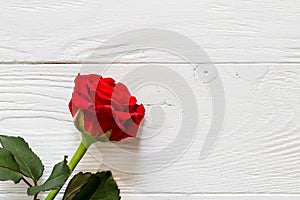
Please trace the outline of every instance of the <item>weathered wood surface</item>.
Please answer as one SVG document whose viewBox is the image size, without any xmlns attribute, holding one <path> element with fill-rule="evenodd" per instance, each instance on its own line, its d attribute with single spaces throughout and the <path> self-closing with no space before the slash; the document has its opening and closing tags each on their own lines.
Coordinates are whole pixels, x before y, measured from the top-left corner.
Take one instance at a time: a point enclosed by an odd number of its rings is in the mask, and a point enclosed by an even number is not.
<svg viewBox="0 0 300 200">
<path fill-rule="evenodd" d="M 195 74 L 191 65 L 185 64 L 165 64 L 160 67 L 167 67 L 179 73 L 189 84 L 193 90 L 198 101 L 199 111 L 199 126 L 192 144 L 178 161 L 154 173 L 145 173 L 137 174 L 114 171 L 115 176 L 119 184 L 125 199 L 137 199 L 142 198 L 159 199 L 240 199 L 297 199 L 300 185 L 300 159 L 299 112 L 300 66 L 296 64 L 272 64 L 266 65 L 260 64 L 248 66 L 249 65 L 219 64 L 217 68 L 222 79 L 226 96 L 226 116 L 224 128 L 217 144 L 211 153 L 205 159 L 199 159 L 199 153 L 210 124 L 212 114 L 210 93 L 199 75 Z M 82 66 L 74 64 L 70 65 L 1 65 L 0 72 L 1 113 L 0 120 L 0 134 L 21 135 L 29 141 L 32 147 L 42 158 L 46 167 L 46 175 L 50 173 L 51 166 L 62 159 L 63 155 L 71 155 L 80 141 L 79 136 L 72 123 L 72 119 L 67 107 L 71 95 L 74 78 Z M 166 91 L 145 87 L 133 93 L 147 104 L 147 109 L 151 110 L 155 106 L 160 106 L 165 99 L 170 99 Z M 172 142 L 176 129 L 164 129 L 156 138 L 154 143 L 150 140 L 145 140 L 142 146 L 141 156 Z M 23 193 L 25 185 L 16 185 L 4 183 L 0 183 L 0 194 L 7 199 L 27 199 Z M 99 169 L 106 169 L 104 160 L 100 166 L 101 155 L 96 155 L 94 151 L 86 156 L 77 170 L 92 171 Z M 151 68 L 151 64 L 133 64 L 121 65 L 111 65 L 105 74 L 112 76 L 119 80 L 127 73 L 139 66 Z M 168 123 L 175 126 L 180 118 L 176 115 L 172 115 L 167 119 Z M 166 114 L 176 112 L 176 105 L 164 107 Z M 142 167 L 135 167 L 136 172 L 143 171 Z M 118 159 L 118 154 L 111 152 L 111 156 Z M 166 158 L 159 158 L 163 163 Z M 151 134 L 151 131 L 145 132 Z"/>
<path fill-rule="evenodd" d="M 159 0 L 145 1 L 133 0 L 125 1 L 108 1 L 88 0 L 62 1 L 56 0 L 44 2 L 33 0 L 25 2 L 15 0 L 1 2 L 0 22 L 1 26 L 0 37 L 0 62 L 50 62 L 93 61 L 87 58 L 92 49 L 113 36 L 135 29 L 146 28 L 162 28 L 183 34 L 198 43 L 209 55 L 214 62 L 300 62 L 299 50 L 300 32 L 299 22 L 300 18 L 300 7 L 297 1 L 289 0 L 285 1 L 277 0 L 260 1 L 256 0 L 246 2 L 235 0 L 222 1 L 212 0 L 200 1 L 196 0 L 178 1 L 168 0 L 163 2 Z M 151 62 L 155 58 L 158 62 L 175 61 L 171 58 L 167 59 L 156 52 L 153 58 L 143 51 L 138 51 L 125 60 L 131 62 L 144 61 Z M 118 43 L 112 46 L 105 47 L 101 54 L 104 58 L 114 52 L 122 52 L 122 48 L 126 43 Z"/>
<path fill-rule="evenodd" d="M 299 124 L 300 60 L 299 52 L 300 32 L 300 9 L 299 2 L 291 0 L 284 1 L 276 0 L 261 1 L 255 0 L 246 2 L 235 0 L 221 1 L 213 0 L 161 1 L 157 0 L 147 1 L 130 0 L 126 1 L 106 1 L 88 0 L 62 1 L 55 0 L 46 2 L 32 0 L 25 2 L 14 0 L 1 2 L 0 13 L 0 130 L 1 134 L 21 135 L 26 138 L 45 163 L 47 177 L 53 164 L 61 160 L 64 155 L 71 155 L 80 141 L 79 136 L 73 125 L 67 106 L 72 90 L 74 78 L 78 72 L 91 66 L 98 72 L 97 67 L 108 65 L 117 58 L 105 74 L 121 81 L 127 72 L 133 71 L 137 67 L 150 67 L 154 65 L 161 65 L 177 72 L 190 86 L 198 103 L 199 126 L 192 143 L 181 158 L 155 173 L 142 173 L 138 174 L 121 172 L 114 169 L 114 174 L 121 188 L 123 199 L 128 200 L 148 199 L 231 200 L 243 199 L 248 200 L 295 200 L 300 198 L 300 145 Z M 222 133 L 213 151 L 203 159 L 199 159 L 199 154 L 210 125 L 213 112 L 210 94 L 206 84 L 196 72 L 195 67 L 199 64 L 206 63 L 210 60 L 216 65 L 222 80 L 226 97 L 226 118 Z M 154 139 L 145 140 L 141 146 L 140 157 L 146 156 L 149 151 L 162 148 L 169 144 L 177 133 L 180 106 L 168 88 L 164 90 L 153 84 L 134 92 L 147 106 L 147 111 L 161 106 L 167 115 L 167 128 Z M 113 44 L 100 46 L 113 37 L 139 28 L 155 28 L 169 30 L 183 35 L 192 40 L 207 53 L 209 57 L 201 55 L 192 60 L 193 65 L 180 57 L 181 51 L 192 57 L 196 55 L 196 48 L 185 45 L 177 46 L 170 53 L 157 48 L 151 48 L 153 37 L 146 41 L 142 48 L 127 52 L 131 43 L 112 39 Z M 108 168 L 98 148 L 93 148 L 76 170 L 92 171 Z M 25 194 L 25 185 L 19 185 L 0 183 L 0 199 L 10 200 L 17 199 L 30 199 Z M 120 156 L 112 151 L 110 155 L 117 160 L 114 164 L 118 164 Z M 133 169 L 137 172 L 145 170 L 143 165 L 138 165 Z M 155 162 L 166 162 L 165 157 L 159 157 Z M 144 129 L 144 134 L 154 134 L 150 129 Z M 101 47 L 97 52 L 97 56 L 92 56 L 96 47 Z M 173 44 L 171 39 L 162 42 Z M 131 151 L 137 151 L 137 146 L 133 146 Z M 178 86 L 178 80 L 174 80 L 174 86 Z M 133 167 L 132 163 L 128 163 L 128 167 Z"/>
</svg>

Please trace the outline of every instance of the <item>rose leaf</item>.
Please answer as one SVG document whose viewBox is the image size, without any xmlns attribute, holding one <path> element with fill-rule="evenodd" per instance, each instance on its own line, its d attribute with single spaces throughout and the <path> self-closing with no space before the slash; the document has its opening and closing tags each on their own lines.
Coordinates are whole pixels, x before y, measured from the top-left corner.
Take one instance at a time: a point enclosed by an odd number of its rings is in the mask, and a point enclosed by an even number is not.
<svg viewBox="0 0 300 200">
<path fill-rule="evenodd" d="M 2 147 L 11 153 L 19 167 L 21 173 L 25 176 L 30 178 L 35 182 L 37 182 L 42 175 L 44 170 L 44 167 L 40 159 L 30 148 L 23 138 L 19 137 L 13 137 L 0 135 L 0 141 L 2 145 Z"/>
<path fill-rule="evenodd" d="M 83 173 L 81 172 L 74 176 L 68 185 L 68 187 L 67 187 L 64 195 L 63 200 L 72 200 L 76 195 L 76 194 L 80 192 L 82 188 L 87 182 L 90 177 L 91 177 L 92 173 Z"/>
<path fill-rule="evenodd" d="M 4 181 L 11 180 L 15 183 L 19 183 L 22 178 L 22 174 L 19 171 L 19 167 L 14 158 L 12 154 L 8 151 L 6 149 L 0 148 L 0 181 Z"/>
<path fill-rule="evenodd" d="M 62 186 L 63 186 L 66 181 L 70 175 L 71 173 L 71 171 L 67 164 L 66 158 L 65 160 L 55 165 L 48 179 L 43 184 L 39 186 L 35 186 L 28 189 L 27 193 L 29 194 L 27 195 L 33 195 L 38 193 L 42 191 L 48 191 L 54 189 L 58 189 Z"/>
<path fill-rule="evenodd" d="M 73 191 L 72 195 L 65 194 L 64 200 L 79 200 L 83 199 L 88 200 L 120 200 L 120 190 L 119 190 L 115 180 L 114 180 L 110 171 L 106 171 L 104 172 L 99 172 L 95 174 L 88 175 L 78 175 L 73 178 L 68 187 L 68 189 L 71 184 L 75 186 L 76 186 L 72 191 Z M 74 184 L 74 179 L 76 179 L 77 184 Z M 79 183 L 81 179 L 84 184 L 80 183 Z M 88 178 L 84 177 L 86 176 L 90 176 Z M 67 189 L 66 192 L 71 191 Z"/>
</svg>

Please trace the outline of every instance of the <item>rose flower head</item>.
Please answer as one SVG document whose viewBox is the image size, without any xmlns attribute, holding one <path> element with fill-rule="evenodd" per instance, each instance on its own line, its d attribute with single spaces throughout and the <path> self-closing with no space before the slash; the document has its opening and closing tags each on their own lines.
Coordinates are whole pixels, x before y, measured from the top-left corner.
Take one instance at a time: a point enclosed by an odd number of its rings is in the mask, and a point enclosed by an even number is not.
<svg viewBox="0 0 300 200">
<path fill-rule="evenodd" d="M 84 75 L 78 74 L 74 81 L 75 83 L 74 90 L 72 94 L 72 99 L 70 100 L 69 107 L 71 113 L 75 120 L 75 121 L 75 125 L 79 131 L 87 133 L 87 134 L 96 138 L 105 136 L 111 141 L 119 141 L 128 137 L 136 137 L 138 130 L 140 124 L 145 115 L 145 107 L 141 104 L 137 104 L 137 101 L 135 97 L 131 95 L 127 87 L 121 83 L 116 83 L 114 79 L 110 78 L 103 78 L 102 76 L 94 74 Z M 77 119 L 80 122 L 76 122 Z"/>
</svg>

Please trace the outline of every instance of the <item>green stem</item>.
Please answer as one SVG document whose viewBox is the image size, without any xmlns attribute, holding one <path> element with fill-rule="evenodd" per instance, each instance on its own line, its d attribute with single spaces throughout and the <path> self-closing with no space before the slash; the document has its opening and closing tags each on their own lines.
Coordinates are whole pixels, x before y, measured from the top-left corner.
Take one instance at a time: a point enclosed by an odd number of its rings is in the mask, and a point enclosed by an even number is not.
<svg viewBox="0 0 300 200">
<path fill-rule="evenodd" d="M 82 158 L 86 152 L 87 150 L 86 146 L 82 143 L 84 142 L 81 142 L 77 150 L 70 161 L 68 165 L 72 173 L 74 169 L 75 169 L 79 162 Z"/>
<path fill-rule="evenodd" d="M 77 150 L 73 156 L 71 160 L 68 165 L 71 171 L 72 173 L 73 171 L 86 152 L 88 147 L 88 146 L 86 147 L 83 142 L 81 142 Z M 61 188 L 57 190 L 52 190 L 45 199 L 46 200 L 53 200 L 56 196 L 57 195 Z"/>
</svg>

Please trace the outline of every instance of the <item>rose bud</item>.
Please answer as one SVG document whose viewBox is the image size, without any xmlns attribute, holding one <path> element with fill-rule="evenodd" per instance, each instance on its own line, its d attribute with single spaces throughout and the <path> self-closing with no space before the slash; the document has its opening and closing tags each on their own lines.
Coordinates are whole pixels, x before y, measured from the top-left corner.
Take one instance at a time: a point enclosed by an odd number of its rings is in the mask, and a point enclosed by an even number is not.
<svg viewBox="0 0 300 200">
<path fill-rule="evenodd" d="M 98 140 L 103 141 L 107 140 L 112 141 L 118 141 L 130 137 L 136 137 L 139 126 L 145 115 L 145 107 L 141 104 L 137 104 L 136 97 L 132 96 L 125 85 L 121 83 L 116 83 L 114 79 L 110 78 L 104 78 L 101 76 L 95 74 L 83 75 L 78 74 L 74 81 L 75 83 L 74 89 L 71 100 L 69 104 L 69 108 L 71 113 L 74 118 L 74 123 L 76 127 L 81 133 L 85 133 L 92 137 L 87 137 L 90 142 Z"/>
</svg>

